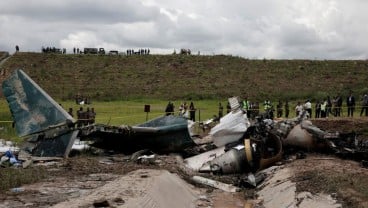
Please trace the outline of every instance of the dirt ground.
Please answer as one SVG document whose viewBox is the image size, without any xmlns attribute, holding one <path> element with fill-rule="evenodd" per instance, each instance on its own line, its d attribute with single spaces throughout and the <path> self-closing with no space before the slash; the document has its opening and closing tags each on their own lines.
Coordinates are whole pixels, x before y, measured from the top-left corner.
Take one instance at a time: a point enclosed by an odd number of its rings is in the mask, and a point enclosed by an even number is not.
<svg viewBox="0 0 368 208">
<path fill-rule="evenodd" d="M 60 162 L 47 162 L 35 164 L 30 168 L 43 168 L 49 176 L 39 182 L 23 185 L 18 189 L 0 193 L 0 208 L 5 207 L 47 207 L 56 206 L 64 202 L 87 196 L 99 188 L 131 173 L 138 170 L 165 170 L 176 175 L 185 180 L 198 196 L 195 207 L 262 207 L 262 201 L 258 200 L 257 189 L 242 186 L 242 192 L 234 193 L 229 193 L 195 183 L 190 179 L 194 174 L 241 186 L 240 180 L 244 175 L 219 176 L 189 172 L 184 168 L 179 155 L 159 155 L 153 160 L 139 163 L 129 160 L 130 156 L 116 154 L 110 155 L 91 155 L 85 154 L 80 156 L 71 157 Z M 298 159 L 293 155 L 278 164 L 281 168 L 288 168 L 292 171 L 293 175 L 291 180 L 296 183 L 297 192 L 325 193 L 330 195 L 334 198 L 344 207 L 368 207 L 368 169 L 361 166 L 361 162 L 341 159 L 333 155 L 317 153 L 306 153 L 306 158 Z M 347 131 L 365 132 L 368 124 L 368 119 L 323 119 L 311 121 L 323 130 L 349 132 Z M 73 207 L 123 207 L 131 190 L 126 190 L 125 195 L 112 199 L 96 198 L 93 204 L 80 206 L 67 205 Z M 140 176 L 143 178 L 148 176 Z"/>
</svg>

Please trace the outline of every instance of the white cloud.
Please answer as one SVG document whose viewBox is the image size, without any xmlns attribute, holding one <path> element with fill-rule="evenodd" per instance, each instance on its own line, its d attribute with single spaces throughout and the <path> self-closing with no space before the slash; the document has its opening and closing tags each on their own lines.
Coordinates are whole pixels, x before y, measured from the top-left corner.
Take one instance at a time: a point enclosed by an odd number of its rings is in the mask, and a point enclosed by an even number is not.
<svg viewBox="0 0 368 208">
<path fill-rule="evenodd" d="M 14 51 L 14 47 L 17 43 L 23 51 L 39 51 L 42 46 L 66 47 L 69 52 L 74 47 L 104 47 L 108 50 L 125 50 L 129 48 L 152 48 L 152 53 L 171 53 L 173 49 L 190 48 L 194 51 L 199 51 L 203 54 L 230 54 L 253 58 L 287 58 L 352 59 L 356 58 L 367 59 L 368 43 L 366 39 L 368 32 L 366 25 L 368 1 L 354 0 L 349 1 L 339 0 L 284 0 L 280 1 L 268 0 L 247 1 L 241 0 L 219 1 L 207 0 L 198 1 L 192 0 L 181 1 L 175 0 L 111 0 L 107 1 L 87 0 L 65 0 L 61 1 L 41 0 L 24 1 L 20 0 L 1 0 L 0 5 L 0 50 Z"/>
</svg>

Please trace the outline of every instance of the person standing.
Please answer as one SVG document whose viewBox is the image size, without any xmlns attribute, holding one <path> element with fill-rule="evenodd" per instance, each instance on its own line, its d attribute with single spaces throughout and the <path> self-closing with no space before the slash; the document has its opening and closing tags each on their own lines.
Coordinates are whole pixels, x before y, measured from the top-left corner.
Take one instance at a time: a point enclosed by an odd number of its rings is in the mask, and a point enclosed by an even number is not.
<svg viewBox="0 0 368 208">
<path fill-rule="evenodd" d="M 269 99 L 266 99 L 264 102 L 264 109 L 266 116 L 266 118 L 273 120 L 274 116 L 274 109 L 275 111 L 274 107 Z"/>
<path fill-rule="evenodd" d="M 91 108 L 91 110 L 89 114 L 90 123 L 93 124 L 95 123 L 96 113 L 94 109 L 95 108 Z"/>
<path fill-rule="evenodd" d="M 280 99 L 279 101 L 276 108 L 277 108 L 277 116 L 278 118 L 282 117 L 283 111 L 282 103 Z"/>
<path fill-rule="evenodd" d="M 286 100 L 285 103 L 284 107 L 285 109 L 285 118 L 288 118 L 289 114 L 289 107 L 288 100 Z"/>
<path fill-rule="evenodd" d="M 69 108 L 68 114 L 72 117 L 74 117 L 73 110 L 73 108 Z"/>
<path fill-rule="evenodd" d="M 295 111 L 297 118 L 300 114 L 301 116 L 301 114 L 303 110 L 303 104 L 302 106 L 301 102 L 298 102 L 295 108 Z"/>
<path fill-rule="evenodd" d="M 353 117 L 353 115 L 355 108 L 355 99 L 353 95 L 352 96 L 352 91 L 350 91 L 350 95 L 347 98 L 347 102 L 348 114 L 348 118 L 349 116 Z"/>
<path fill-rule="evenodd" d="M 248 100 L 246 96 L 245 98 L 242 102 L 242 107 L 245 112 L 248 112 L 250 106 L 250 102 Z"/>
<path fill-rule="evenodd" d="M 308 99 L 304 105 L 304 109 L 308 112 L 309 116 L 309 118 L 312 118 L 312 105 L 309 99 Z"/>
<path fill-rule="evenodd" d="M 342 101 L 343 103 L 342 98 L 340 95 L 340 93 L 336 98 L 336 103 L 337 109 L 336 113 L 337 111 L 336 116 L 340 117 L 340 115 L 341 117 L 343 113 L 342 108 Z"/>
<path fill-rule="evenodd" d="M 324 101 L 323 100 L 320 106 L 321 110 L 321 116 L 320 117 L 322 118 L 326 118 L 327 104 L 327 100 Z"/>
<path fill-rule="evenodd" d="M 219 112 L 218 113 L 219 119 L 223 117 L 223 107 L 220 101 L 219 103 Z"/>
<path fill-rule="evenodd" d="M 321 112 L 321 102 L 317 100 L 315 107 L 315 118 L 320 118 Z"/>
<path fill-rule="evenodd" d="M 327 96 L 327 100 L 326 111 L 326 117 L 328 118 L 331 113 L 332 115 L 332 102 L 330 96 Z"/>
<path fill-rule="evenodd" d="M 183 109 L 183 114 L 182 112 L 183 116 L 183 117 L 188 118 L 190 117 L 188 109 L 188 106 L 186 102 L 184 102 Z"/>
<path fill-rule="evenodd" d="M 231 111 L 231 106 L 229 100 L 227 103 L 227 107 L 226 105 L 227 109 L 227 113 L 230 113 Z"/>
<path fill-rule="evenodd" d="M 366 94 L 364 94 L 363 99 L 361 111 L 360 116 L 362 116 L 364 111 L 365 111 L 365 116 L 368 116 L 368 95 Z"/>
<path fill-rule="evenodd" d="M 165 110 L 165 114 L 166 116 L 173 115 L 174 112 L 173 105 L 170 100 L 167 105 Z"/>
<path fill-rule="evenodd" d="M 253 116 L 255 117 L 259 116 L 259 110 L 260 112 L 259 107 L 259 102 L 255 102 L 253 108 Z"/>
<path fill-rule="evenodd" d="M 83 107 L 79 107 L 81 108 L 77 111 L 77 126 L 80 127 L 81 127 L 83 123 L 84 115 Z"/>
<path fill-rule="evenodd" d="M 271 109 L 272 105 L 270 101 L 268 100 L 270 99 L 266 99 L 264 102 L 264 111 L 266 112 Z"/>
<path fill-rule="evenodd" d="M 191 120 L 195 122 L 195 114 L 196 110 L 194 106 L 193 102 L 191 102 L 189 107 L 190 119 Z"/>
</svg>

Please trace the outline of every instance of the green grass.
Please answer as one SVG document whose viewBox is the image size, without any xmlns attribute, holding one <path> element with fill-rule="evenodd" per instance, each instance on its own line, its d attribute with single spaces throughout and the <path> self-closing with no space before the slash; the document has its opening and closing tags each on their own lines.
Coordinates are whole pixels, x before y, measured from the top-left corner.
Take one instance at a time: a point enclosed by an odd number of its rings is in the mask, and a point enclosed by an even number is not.
<svg viewBox="0 0 368 208">
<path fill-rule="evenodd" d="M 66 100 L 56 100 L 67 112 L 69 108 L 73 108 L 74 118 L 76 118 L 76 112 L 81 106 L 85 110 L 88 108 L 94 108 L 96 113 L 96 123 L 115 125 L 135 125 L 143 123 L 148 119 L 149 120 L 163 115 L 168 101 L 156 99 L 138 99 L 136 100 L 106 101 L 92 101 L 92 104 L 88 105 L 78 105 L 72 100 L 64 101 Z M 218 115 L 218 105 L 220 101 L 224 108 L 224 116 L 226 113 L 226 108 L 227 100 L 192 100 L 197 110 L 196 113 L 196 121 L 203 121 L 211 118 L 215 115 Z M 12 118 L 7 103 L 4 99 L 0 99 L 0 127 L 4 127 L 0 131 L 0 138 L 9 139 L 18 143 L 23 140 L 16 136 L 14 127 L 12 129 Z M 175 115 L 178 115 L 178 110 L 181 103 L 186 101 L 189 106 L 190 100 L 171 100 L 175 106 Z M 289 102 L 290 110 L 289 118 L 296 117 L 294 109 L 297 102 L 293 101 Z M 144 105 L 150 105 L 150 111 L 148 114 L 144 112 Z M 355 117 L 359 116 L 360 109 L 356 108 Z M 263 106 L 260 102 L 260 112 L 263 112 Z M 277 102 L 275 100 L 272 105 L 276 106 Z M 346 117 L 346 108 L 343 113 Z"/>
<path fill-rule="evenodd" d="M 260 102 L 267 98 L 274 100 L 283 99 L 296 100 L 309 98 L 314 100 L 323 98 L 327 95 L 334 96 L 341 93 L 344 97 L 348 95 L 349 90 L 353 90 L 357 98 L 368 91 L 366 84 L 368 80 L 366 73 L 368 66 L 368 60 L 260 60 L 251 60 L 238 57 L 218 55 L 214 56 L 151 55 L 147 56 L 108 56 L 48 54 L 34 53 L 18 53 L 13 56 L 0 68 L 8 74 L 15 69 L 21 68 L 28 74 L 53 97 L 62 100 L 70 100 L 78 93 L 90 96 L 95 100 L 103 101 L 148 99 L 175 100 L 223 100 L 234 95 L 243 97 L 247 95 L 249 99 Z"/>
<path fill-rule="evenodd" d="M 95 109 L 96 114 L 96 123 L 115 125 L 136 125 L 145 122 L 147 118 L 147 113 L 144 112 L 144 105 L 150 105 L 150 111 L 148 114 L 148 120 L 155 118 L 164 114 L 165 109 L 168 101 L 153 99 L 139 99 L 141 100 L 123 101 L 92 101 L 92 105 L 78 105 L 73 101 L 60 101 L 56 100 L 67 112 L 70 107 L 73 108 L 74 116 L 76 119 L 76 112 L 81 106 L 85 111 L 87 107 Z M 216 100 L 192 100 L 197 110 L 196 115 L 196 120 L 206 120 L 213 117 L 213 115 L 218 115 L 218 103 L 221 102 L 224 107 L 224 115 L 226 112 L 225 108 L 227 101 L 223 100 L 220 101 Z M 19 143 L 20 139 L 15 134 L 15 129 L 11 127 L 12 118 L 6 101 L 4 99 L 0 99 L 0 116 L 1 114 L 0 126 L 4 127 L 0 132 L 0 137 L 10 139 Z M 178 110 L 181 103 L 186 101 L 189 106 L 190 101 L 186 100 L 180 101 L 173 101 L 175 108 L 175 115 L 178 115 Z"/>
<path fill-rule="evenodd" d="M 107 102 L 99 101 L 95 101 L 90 105 L 78 105 L 71 101 L 61 101 L 60 103 L 66 110 L 70 107 L 72 107 L 74 112 L 83 106 L 84 110 L 88 107 L 94 108 L 97 114 L 96 117 L 96 123 L 102 123 L 116 125 L 125 124 L 130 125 L 134 125 L 142 123 L 146 121 L 147 115 L 144 111 L 144 105 L 150 105 L 150 111 L 148 114 L 148 119 L 152 119 L 157 117 L 163 115 L 168 101 L 157 100 L 153 99 L 149 99 L 145 100 L 125 101 L 113 101 Z M 199 110 L 200 114 L 201 120 L 205 120 L 214 117 L 212 116 L 218 114 L 218 101 L 212 100 L 202 100 L 193 102 L 197 110 L 196 115 L 196 119 L 199 120 Z M 178 111 L 180 104 L 185 101 L 172 101 L 175 106 L 175 114 L 178 115 Z M 227 103 L 223 100 L 221 102 L 224 107 Z M 186 101 L 189 106 L 190 101 Z"/>
<path fill-rule="evenodd" d="M 363 93 L 368 92 L 366 71 L 368 70 L 368 60 L 340 60 L 336 61 L 320 60 L 251 60 L 238 57 L 218 55 L 212 56 L 151 55 L 147 56 L 109 56 L 48 54 L 34 53 L 16 53 L 0 67 L 1 74 L 0 83 L 15 69 L 21 68 L 52 97 L 66 109 L 72 107 L 75 113 L 80 106 L 74 104 L 73 99 L 76 94 L 92 97 L 93 105 L 88 107 L 94 107 L 97 113 L 96 122 L 115 125 L 125 124 L 132 125 L 143 123 L 146 119 L 147 114 L 143 112 L 144 104 L 151 104 L 151 111 L 148 115 L 148 120 L 163 114 L 166 105 L 169 100 L 173 101 L 177 111 L 181 102 L 193 100 L 197 110 L 197 121 L 200 109 L 202 121 L 218 113 L 218 104 L 220 100 L 225 108 L 227 98 L 233 96 L 248 97 L 250 101 L 262 103 L 267 98 L 272 99 L 275 107 L 277 100 L 290 100 L 290 117 L 295 116 L 294 111 L 296 101 L 304 101 L 309 98 L 314 104 L 316 100 L 324 98 L 328 95 L 333 96 L 341 93 L 345 102 L 348 91 L 353 90 L 359 105 L 359 101 Z M 14 129 L 11 128 L 11 117 L 3 96 L 0 91 L 0 126 L 5 126 L 4 130 L 0 130 L 0 136 L 7 138 L 15 138 Z"/>
<path fill-rule="evenodd" d="M 1 168 L 0 175 L 1 180 L 0 181 L 0 192 L 8 191 L 9 189 L 18 187 L 23 185 L 36 182 L 42 179 L 47 177 L 47 173 L 45 169 L 45 168 L 39 166 L 37 167 L 30 167 L 26 169 L 20 168 Z"/>
</svg>

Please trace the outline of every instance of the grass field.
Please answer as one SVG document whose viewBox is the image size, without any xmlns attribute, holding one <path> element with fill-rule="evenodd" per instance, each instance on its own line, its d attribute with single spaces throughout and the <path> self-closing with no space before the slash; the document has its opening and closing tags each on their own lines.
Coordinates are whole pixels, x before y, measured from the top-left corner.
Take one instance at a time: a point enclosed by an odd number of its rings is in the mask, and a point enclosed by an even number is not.
<svg viewBox="0 0 368 208">
<path fill-rule="evenodd" d="M 88 55 L 25 53 L 17 53 L 6 61 L 0 68 L 4 76 L 0 76 L 0 81 L 14 70 L 19 68 L 23 70 L 53 97 L 62 100 L 72 100 L 77 93 L 86 96 L 90 96 L 93 100 L 106 101 L 148 99 L 171 100 L 207 100 L 226 99 L 232 96 L 247 97 L 251 100 L 261 102 L 267 98 L 274 100 L 287 100 L 309 99 L 313 100 L 325 98 L 328 94 L 332 97 L 341 94 L 344 98 L 352 89 L 357 99 L 368 92 L 367 81 L 368 60 L 362 60 L 254 60 L 238 57 L 221 55 L 207 56 L 160 55 L 138 56 L 107 56 Z"/>
<path fill-rule="evenodd" d="M 154 100 L 138 100 L 134 101 L 114 101 L 106 102 L 100 101 L 94 102 L 90 105 L 78 105 L 73 102 L 69 101 L 60 101 L 60 103 L 67 111 L 69 107 L 72 107 L 74 112 L 81 107 L 85 110 L 87 107 L 95 109 L 96 114 L 96 123 L 100 123 L 116 125 L 125 124 L 129 125 L 133 125 L 145 122 L 147 118 L 147 114 L 144 110 L 144 105 L 150 105 L 150 111 L 148 114 L 148 119 L 152 119 L 159 116 L 163 115 L 168 101 Z M 225 107 L 227 102 L 225 100 L 221 101 L 209 100 L 201 100 L 199 101 L 193 101 L 194 104 L 197 110 L 196 115 L 196 120 L 205 120 L 212 117 L 218 114 L 218 103 L 221 102 L 224 107 L 224 111 L 226 111 Z M 178 115 L 178 111 L 180 104 L 185 101 L 172 101 L 175 106 L 175 114 Z M 186 101 L 189 107 L 190 101 Z"/>
<path fill-rule="evenodd" d="M 163 115 L 168 101 L 153 99 L 140 99 L 142 100 L 120 101 L 96 101 L 89 105 L 78 105 L 73 101 L 57 101 L 67 112 L 69 108 L 73 108 L 74 118 L 76 118 L 76 111 L 81 107 L 85 110 L 88 108 L 94 108 L 96 113 L 96 123 L 106 124 L 119 126 L 120 125 L 135 125 L 143 123 L 148 119 L 149 120 Z M 196 110 L 196 121 L 203 121 L 211 118 L 219 113 L 219 102 L 221 102 L 223 109 L 223 114 L 226 115 L 226 108 L 227 100 L 193 100 Z M 15 130 L 12 126 L 12 118 L 7 103 L 3 97 L 0 101 L 0 138 L 13 140 L 17 142 L 22 141 L 15 135 Z M 174 100 L 173 102 L 175 106 L 175 115 L 179 114 L 178 110 L 181 103 L 186 102 L 189 107 L 190 101 L 180 101 Z M 290 113 L 289 118 L 296 116 L 294 110 L 296 101 L 289 103 L 290 109 Z M 150 112 L 147 114 L 144 110 L 144 105 L 150 105 Z M 358 117 L 360 112 L 360 108 L 356 108 L 355 117 Z M 260 107 L 260 111 L 263 112 L 263 106 L 261 103 Z M 343 116 L 346 116 L 346 108 L 344 112 Z M 277 102 L 272 102 L 275 107 Z M 313 113 L 312 112 L 314 118 L 314 111 Z"/>
<path fill-rule="evenodd" d="M 56 101 L 61 104 L 67 112 L 69 108 L 73 108 L 74 116 L 76 119 L 76 112 L 81 106 L 85 110 L 88 108 L 94 108 L 96 113 L 96 123 L 115 125 L 135 125 L 157 117 L 163 115 L 168 101 L 149 99 L 146 100 L 124 101 L 109 101 L 111 102 L 96 101 L 89 105 L 78 105 L 73 101 Z M 226 107 L 227 101 L 223 100 L 219 101 L 217 100 L 201 100 L 199 101 L 193 101 L 196 109 L 196 120 L 206 120 L 213 117 L 213 115 L 218 115 L 218 107 L 220 101 L 224 107 L 224 115 L 226 112 Z M 11 126 L 12 120 L 8 105 L 3 97 L 0 101 L 0 126 L 4 128 L 0 132 L 0 138 L 16 139 L 15 131 Z M 180 104 L 185 101 L 172 101 L 175 106 L 175 115 L 178 115 L 178 111 Z M 147 114 L 144 110 L 144 105 L 150 105 L 150 112 Z M 189 107 L 190 101 L 186 101 Z"/>
<path fill-rule="evenodd" d="M 146 56 L 115 56 L 73 55 L 30 53 L 17 53 L 9 58 L 0 68 L 0 82 L 6 78 L 12 71 L 19 68 L 23 70 L 51 96 L 67 110 L 72 107 L 75 115 L 80 106 L 73 103 L 73 98 L 78 94 L 92 98 L 93 105 L 83 107 L 95 108 L 97 123 L 116 125 L 124 124 L 133 125 L 145 122 L 147 117 L 143 106 L 147 104 L 151 106 L 151 111 L 148 115 L 148 120 L 164 114 L 168 100 L 173 101 L 177 112 L 181 102 L 193 100 L 197 109 L 196 120 L 205 120 L 218 114 L 218 103 L 221 102 L 226 112 L 227 98 L 233 96 L 248 97 L 250 101 L 255 101 L 261 104 L 268 98 L 272 100 L 275 107 L 277 100 L 290 100 L 290 117 L 295 116 L 294 110 L 296 101 L 303 102 L 307 99 L 311 99 L 313 108 L 316 100 L 341 94 L 344 100 L 344 104 L 349 91 L 353 90 L 358 105 L 363 94 L 368 92 L 367 81 L 368 60 L 358 60 L 252 60 L 239 57 L 219 55 L 213 56 L 150 55 Z M 15 133 L 11 126 L 12 120 L 5 100 L 0 90 L 0 126 L 4 127 L 0 132 L 1 137 L 14 138 Z"/>
</svg>

